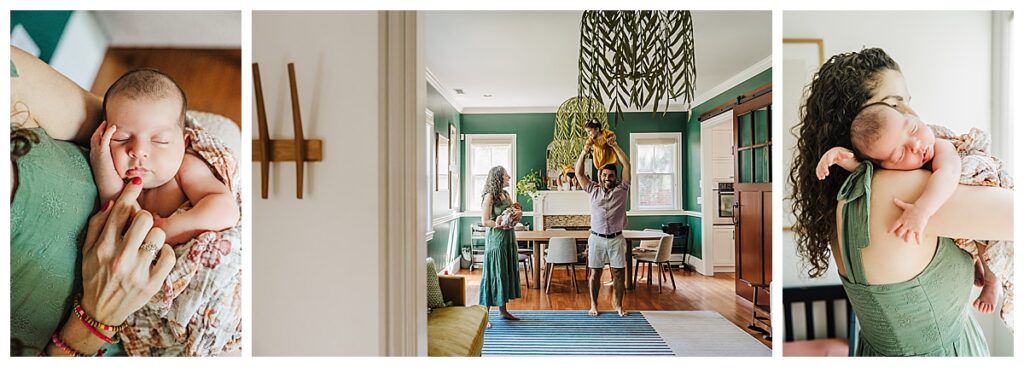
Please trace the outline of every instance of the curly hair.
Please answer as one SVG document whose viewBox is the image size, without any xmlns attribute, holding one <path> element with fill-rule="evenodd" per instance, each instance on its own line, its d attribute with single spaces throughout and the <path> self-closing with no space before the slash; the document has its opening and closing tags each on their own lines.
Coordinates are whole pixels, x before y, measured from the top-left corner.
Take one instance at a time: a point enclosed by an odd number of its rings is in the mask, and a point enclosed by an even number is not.
<svg viewBox="0 0 1024 367">
<path fill-rule="evenodd" d="M 491 168 L 488 173 L 487 177 L 485 181 L 482 201 L 484 197 L 485 199 L 487 194 L 491 194 L 494 204 L 499 204 L 504 203 L 506 199 L 505 190 L 503 189 L 504 177 L 507 173 L 504 167 L 499 165 Z"/>
<path fill-rule="evenodd" d="M 31 115 L 27 106 L 22 102 L 18 101 L 12 107 L 11 116 L 10 139 L 10 145 L 11 163 L 16 162 L 18 158 L 28 154 L 31 149 L 33 144 L 39 144 L 39 138 L 32 130 L 23 127 L 30 118 Z"/>
<path fill-rule="evenodd" d="M 851 123 L 864 105 L 872 96 L 877 87 L 882 73 L 887 70 L 900 71 L 898 64 L 880 48 L 871 48 L 860 51 L 834 55 L 816 72 L 809 87 L 805 91 L 806 98 L 800 107 L 800 123 L 793 128 L 797 137 L 794 160 L 789 179 L 792 189 L 792 207 L 797 221 L 795 226 L 797 253 L 806 263 L 808 275 L 813 278 L 824 275 L 829 266 L 831 254 L 830 244 L 836 237 L 836 220 L 837 196 L 842 184 L 850 173 L 837 166 L 830 167 L 829 179 L 822 181 L 818 180 L 815 171 L 819 159 L 830 148 L 840 146 L 853 150 L 850 135 Z"/>
</svg>

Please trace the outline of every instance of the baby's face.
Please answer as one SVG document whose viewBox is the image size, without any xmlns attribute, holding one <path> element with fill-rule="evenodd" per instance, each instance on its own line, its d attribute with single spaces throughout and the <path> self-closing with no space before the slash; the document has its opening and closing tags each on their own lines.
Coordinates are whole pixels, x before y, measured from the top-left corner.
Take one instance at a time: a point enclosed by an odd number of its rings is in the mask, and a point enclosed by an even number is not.
<svg viewBox="0 0 1024 367">
<path fill-rule="evenodd" d="M 114 166 L 119 176 L 125 178 L 139 177 L 143 179 L 143 188 L 155 188 L 169 182 L 179 170 L 184 156 L 185 148 L 185 136 L 182 128 L 179 124 L 181 102 L 173 98 L 164 98 L 156 100 L 141 99 L 137 100 L 116 96 L 107 103 L 107 123 L 118 128 L 112 137 L 110 145 Z"/>
<path fill-rule="evenodd" d="M 935 136 L 932 130 L 915 115 L 910 113 L 902 113 L 892 108 L 885 108 L 881 126 L 881 136 L 863 152 L 867 156 L 880 162 L 882 168 L 898 170 L 914 170 L 920 168 L 934 157 Z"/>
</svg>

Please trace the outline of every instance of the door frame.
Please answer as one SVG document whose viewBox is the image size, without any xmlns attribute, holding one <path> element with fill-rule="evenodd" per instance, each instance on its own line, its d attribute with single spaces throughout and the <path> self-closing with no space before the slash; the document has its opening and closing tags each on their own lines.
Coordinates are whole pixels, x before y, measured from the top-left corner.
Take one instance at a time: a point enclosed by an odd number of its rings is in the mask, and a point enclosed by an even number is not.
<svg viewBox="0 0 1024 367">
<path fill-rule="evenodd" d="M 707 276 L 714 276 L 714 266 L 711 237 L 713 226 L 713 220 L 716 215 L 717 208 L 711 205 L 714 201 L 714 188 L 709 170 L 711 165 L 710 143 L 711 139 L 710 130 L 724 123 L 733 124 L 733 116 L 734 112 L 730 109 L 720 114 L 701 122 L 701 131 L 700 136 L 702 144 L 701 151 L 700 171 L 701 177 L 700 181 L 702 198 L 701 210 L 702 214 L 701 221 L 702 232 L 701 241 L 702 266 L 697 267 L 698 272 Z"/>
</svg>

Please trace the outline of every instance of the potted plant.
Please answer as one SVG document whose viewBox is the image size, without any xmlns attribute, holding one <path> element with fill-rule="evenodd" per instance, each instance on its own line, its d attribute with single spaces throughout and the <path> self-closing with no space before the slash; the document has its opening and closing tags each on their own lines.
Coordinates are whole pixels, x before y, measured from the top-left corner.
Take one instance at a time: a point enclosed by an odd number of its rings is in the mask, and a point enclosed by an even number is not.
<svg viewBox="0 0 1024 367">
<path fill-rule="evenodd" d="M 516 182 L 516 189 L 519 194 L 527 196 L 532 200 L 534 192 L 535 193 L 544 186 L 544 181 L 540 176 L 539 172 L 535 170 L 531 170 L 529 173 Z"/>
</svg>

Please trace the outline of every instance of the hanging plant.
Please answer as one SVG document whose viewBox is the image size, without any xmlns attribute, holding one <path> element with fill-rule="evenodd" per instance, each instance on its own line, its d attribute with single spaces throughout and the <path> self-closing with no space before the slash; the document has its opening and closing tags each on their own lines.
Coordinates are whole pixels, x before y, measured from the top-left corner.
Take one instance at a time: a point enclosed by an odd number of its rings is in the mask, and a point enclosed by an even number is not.
<svg viewBox="0 0 1024 367">
<path fill-rule="evenodd" d="M 688 111 L 693 98 L 696 79 L 692 22 L 690 11 L 584 11 L 581 23 L 581 40 L 579 60 L 578 94 L 580 98 L 591 97 L 605 104 L 614 112 L 616 125 L 623 116 L 622 107 L 633 107 L 640 110 L 653 103 L 655 114 L 659 104 L 664 103 L 664 112 L 668 111 L 669 101 L 685 97 Z"/>
<path fill-rule="evenodd" d="M 584 145 L 587 138 L 583 125 L 592 119 L 597 119 L 604 128 L 608 128 L 608 115 L 603 104 L 596 99 L 587 97 L 572 97 L 562 103 L 556 113 L 555 120 L 555 129 L 552 142 L 548 146 L 547 172 L 549 177 L 557 177 L 564 166 L 574 164 Z"/>
</svg>

